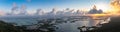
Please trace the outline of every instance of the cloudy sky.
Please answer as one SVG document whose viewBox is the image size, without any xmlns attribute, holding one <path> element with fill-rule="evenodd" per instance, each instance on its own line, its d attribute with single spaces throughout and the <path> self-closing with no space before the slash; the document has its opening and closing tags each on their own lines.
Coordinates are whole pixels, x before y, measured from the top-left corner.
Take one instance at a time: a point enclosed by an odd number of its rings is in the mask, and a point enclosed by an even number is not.
<svg viewBox="0 0 120 32">
<path fill-rule="evenodd" d="M 60 9 L 71 8 L 77 9 L 88 8 L 92 8 L 90 7 L 96 4 L 103 3 L 99 5 L 105 4 L 108 5 L 109 5 L 110 0 L 0 0 L 0 10 L 7 12 L 10 12 L 12 7 L 13 3 L 17 3 L 15 4 L 19 7 L 24 4 L 25 5 L 27 6 L 27 11 L 35 11 L 35 10 L 40 8 L 46 10 L 47 11 L 51 11 L 51 9 L 55 7 L 56 8 Z"/>
</svg>

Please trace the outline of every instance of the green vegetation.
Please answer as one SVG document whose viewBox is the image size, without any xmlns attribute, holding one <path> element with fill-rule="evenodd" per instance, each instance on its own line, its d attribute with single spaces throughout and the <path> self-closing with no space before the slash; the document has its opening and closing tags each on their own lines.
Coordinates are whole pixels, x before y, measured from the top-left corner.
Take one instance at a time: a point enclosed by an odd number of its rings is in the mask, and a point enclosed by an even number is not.
<svg viewBox="0 0 120 32">
<path fill-rule="evenodd" d="M 0 21 L 0 32 L 23 32 L 23 30 L 21 29 L 19 29 L 13 25 L 9 23 L 5 23 L 4 21 Z"/>
</svg>

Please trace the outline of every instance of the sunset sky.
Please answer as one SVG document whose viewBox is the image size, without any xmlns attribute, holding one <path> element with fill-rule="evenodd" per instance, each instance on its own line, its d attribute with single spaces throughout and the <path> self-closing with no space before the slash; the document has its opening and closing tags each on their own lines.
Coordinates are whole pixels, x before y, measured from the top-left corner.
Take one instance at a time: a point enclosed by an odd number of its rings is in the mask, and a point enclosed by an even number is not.
<svg viewBox="0 0 120 32">
<path fill-rule="evenodd" d="M 92 8 L 90 7 L 94 5 L 101 6 L 102 4 L 102 7 L 107 7 L 109 4 L 110 0 L 0 0 L 0 10 L 7 12 L 11 11 L 11 10 L 13 3 L 16 3 L 19 8 L 20 8 L 20 6 L 24 4 L 25 5 L 27 6 L 27 11 L 37 11 L 35 10 L 40 8 L 46 11 L 51 11 L 51 9 L 55 7 L 56 8 L 60 9 L 61 10 L 66 8 L 77 9 L 81 9 L 85 8 L 89 9 Z M 104 4 L 106 5 L 103 5 Z M 100 8 L 101 8 L 101 7 L 100 6 Z"/>
</svg>

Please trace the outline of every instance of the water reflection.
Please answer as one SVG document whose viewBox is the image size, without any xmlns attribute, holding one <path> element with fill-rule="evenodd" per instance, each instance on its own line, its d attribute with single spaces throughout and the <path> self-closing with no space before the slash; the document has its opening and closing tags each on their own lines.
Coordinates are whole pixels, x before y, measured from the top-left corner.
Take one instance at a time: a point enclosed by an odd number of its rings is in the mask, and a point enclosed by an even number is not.
<svg viewBox="0 0 120 32">
<path fill-rule="evenodd" d="M 49 22 L 51 22 L 51 24 L 56 24 L 54 26 L 58 27 L 60 29 L 55 29 L 55 32 L 80 32 L 80 30 L 76 28 L 80 27 L 87 28 L 85 29 L 91 30 L 97 27 L 98 27 L 98 28 L 102 26 L 102 24 L 107 23 L 111 20 L 110 19 L 109 17 L 104 17 L 94 18 L 94 19 L 90 17 L 85 18 L 87 17 L 84 17 L 80 18 L 66 18 L 52 19 L 45 19 Z M 42 19 L 42 21 L 43 21 L 43 20 Z M 41 22 L 41 21 L 40 20 L 40 22 Z M 84 26 L 86 27 L 83 27 Z M 88 29 L 89 28 L 91 29 Z"/>
<path fill-rule="evenodd" d="M 101 24 L 108 23 L 109 23 L 110 19 L 110 17 L 94 17 L 96 18 L 90 17 L 63 17 L 59 18 L 49 18 L 45 19 L 47 18 L 43 19 L 36 19 L 38 20 L 29 18 L 27 19 L 16 19 L 17 20 L 13 19 L 15 20 L 7 19 L 2 19 L 7 21 L 9 21 L 7 22 L 14 21 L 17 23 L 24 24 L 20 22 L 24 22 L 22 21 L 24 20 L 25 25 L 26 24 L 30 22 L 31 23 L 32 23 L 34 24 L 26 25 L 27 29 L 35 29 L 43 31 L 51 31 L 52 29 L 52 32 L 54 31 L 55 32 L 80 32 L 80 29 L 77 28 L 81 27 L 86 28 L 84 29 L 89 28 L 91 28 L 88 30 L 91 30 L 96 27 L 100 27 L 103 25 Z M 86 27 L 84 27 L 84 26 L 85 26 Z"/>
</svg>

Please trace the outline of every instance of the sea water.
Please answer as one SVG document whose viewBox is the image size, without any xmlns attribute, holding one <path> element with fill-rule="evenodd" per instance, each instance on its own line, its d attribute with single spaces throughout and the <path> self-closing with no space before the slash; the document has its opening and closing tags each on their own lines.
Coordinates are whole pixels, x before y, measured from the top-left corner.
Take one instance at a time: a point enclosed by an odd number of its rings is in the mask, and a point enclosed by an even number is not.
<svg viewBox="0 0 120 32">
<path fill-rule="evenodd" d="M 80 30 L 76 28 L 79 28 L 77 27 L 88 26 L 92 26 L 93 22 L 91 21 L 93 21 L 90 17 L 87 21 L 87 19 L 82 19 L 81 21 L 81 19 L 78 21 L 76 21 L 72 23 L 69 21 L 66 22 L 68 23 L 63 23 L 55 25 L 60 28 L 55 30 L 57 31 L 54 32 L 80 32 Z M 12 17 L 8 18 L 10 17 L 0 17 L 0 20 L 4 20 L 2 21 L 13 23 L 17 23 L 15 24 L 19 26 L 24 25 L 32 25 L 37 23 L 38 21 L 36 20 L 40 19 L 42 18 L 36 17 L 37 18 L 32 17 L 34 18 L 30 17 L 25 17 L 21 18 L 21 17 L 16 18 Z"/>
</svg>

